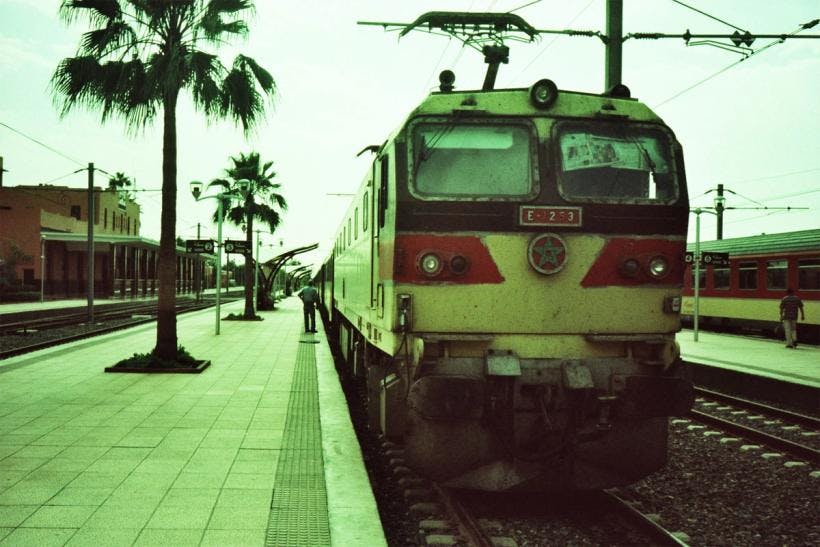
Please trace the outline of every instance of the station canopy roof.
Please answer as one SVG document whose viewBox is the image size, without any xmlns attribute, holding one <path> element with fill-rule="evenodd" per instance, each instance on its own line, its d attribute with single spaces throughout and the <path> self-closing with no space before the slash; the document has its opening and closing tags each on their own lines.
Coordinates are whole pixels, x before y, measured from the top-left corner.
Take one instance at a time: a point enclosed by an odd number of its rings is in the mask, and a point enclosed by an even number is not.
<svg viewBox="0 0 820 547">
<path fill-rule="evenodd" d="M 772 234 L 767 234 L 711 241 L 701 241 L 700 246 L 701 252 L 727 252 L 732 256 L 747 256 L 780 254 L 792 252 L 798 252 L 813 251 L 820 252 L 820 229 L 798 231 Z M 694 251 L 694 243 L 690 241 L 687 245 L 687 251 Z"/>
<path fill-rule="evenodd" d="M 112 234 L 98 234 L 94 233 L 94 239 L 95 247 L 98 249 L 102 248 L 107 250 L 111 245 L 127 245 L 133 247 L 145 249 L 158 250 L 160 245 L 158 241 L 140 236 Z M 87 242 L 87 234 L 83 233 L 76 233 L 49 231 L 41 230 L 41 238 L 46 241 L 53 241 L 66 243 L 69 250 L 76 251 L 85 251 Z M 202 253 L 187 253 L 186 248 L 176 245 L 177 254 L 199 254 L 210 259 L 213 255 Z"/>
</svg>

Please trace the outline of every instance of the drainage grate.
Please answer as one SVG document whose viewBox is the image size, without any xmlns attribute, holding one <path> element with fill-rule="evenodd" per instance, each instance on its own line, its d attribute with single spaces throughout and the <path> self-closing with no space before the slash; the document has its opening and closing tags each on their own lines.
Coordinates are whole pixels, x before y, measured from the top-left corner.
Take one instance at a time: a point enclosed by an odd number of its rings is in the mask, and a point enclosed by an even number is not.
<svg viewBox="0 0 820 547">
<path fill-rule="evenodd" d="M 277 469 L 266 538 L 266 546 L 331 546 L 322 454 L 315 348 L 300 344 L 298 348 L 281 451 Z"/>
</svg>

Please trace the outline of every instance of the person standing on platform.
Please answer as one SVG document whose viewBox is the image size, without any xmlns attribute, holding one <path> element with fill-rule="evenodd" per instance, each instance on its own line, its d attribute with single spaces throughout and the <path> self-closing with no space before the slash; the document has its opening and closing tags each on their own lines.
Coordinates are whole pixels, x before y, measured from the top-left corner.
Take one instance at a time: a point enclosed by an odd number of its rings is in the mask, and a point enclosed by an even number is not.
<svg viewBox="0 0 820 547">
<path fill-rule="evenodd" d="M 307 286 L 301 290 L 298 294 L 303 303 L 304 320 L 306 333 L 316 333 L 315 324 L 315 311 L 319 301 L 319 295 L 317 290 L 314 286 L 313 281 L 309 281 Z"/>
<path fill-rule="evenodd" d="M 787 348 L 797 348 L 797 327 L 798 309 L 802 320 L 805 321 L 804 308 L 802 300 L 794 294 L 793 288 L 788 288 L 786 296 L 781 299 L 780 306 L 780 317 L 784 328 L 786 345 Z"/>
</svg>

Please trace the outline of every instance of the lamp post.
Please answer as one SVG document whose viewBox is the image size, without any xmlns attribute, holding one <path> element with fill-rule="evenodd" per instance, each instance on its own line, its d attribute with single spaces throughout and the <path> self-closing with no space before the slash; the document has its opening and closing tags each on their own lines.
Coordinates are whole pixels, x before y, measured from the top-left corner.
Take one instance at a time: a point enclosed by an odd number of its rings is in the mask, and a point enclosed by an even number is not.
<svg viewBox="0 0 820 547">
<path fill-rule="evenodd" d="M 193 196 L 197 201 L 204 199 L 216 199 L 218 203 L 217 242 L 216 294 L 215 299 L 216 316 L 215 319 L 215 336 L 220 334 L 221 281 L 222 257 L 222 234 L 223 212 L 223 199 L 229 199 L 242 198 L 239 195 L 228 192 L 221 192 L 216 195 L 206 196 L 201 195 L 203 183 L 199 181 L 192 181 L 190 184 L 190 189 Z M 243 179 L 237 182 L 241 183 Z"/>
</svg>

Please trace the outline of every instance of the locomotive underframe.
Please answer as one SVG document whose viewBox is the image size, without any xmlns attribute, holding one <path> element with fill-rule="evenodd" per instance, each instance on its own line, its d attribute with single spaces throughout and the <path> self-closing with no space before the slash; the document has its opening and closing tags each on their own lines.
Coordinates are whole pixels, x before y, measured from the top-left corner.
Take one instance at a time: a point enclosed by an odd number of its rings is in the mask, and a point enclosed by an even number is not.
<svg viewBox="0 0 820 547">
<path fill-rule="evenodd" d="M 421 361 L 407 391 L 407 379 L 393 383 L 406 398 L 406 417 L 402 420 L 406 457 L 410 465 L 422 473 L 454 487 L 493 490 L 591 489 L 633 482 L 664 465 L 666 457 L 667 416 L 685 413 L 692 403 L 691 385 L 685 378 L 679 358 L 663 366 L 641 364 L 631 357 L 576 359 L 518 359 L 512 352 L 489 351 L 484 357 L 443 357 Z M 381 411 L 386 412 L 385 397 L 383 392 Z"/>
</svg>

